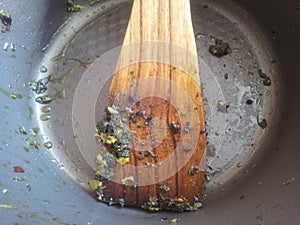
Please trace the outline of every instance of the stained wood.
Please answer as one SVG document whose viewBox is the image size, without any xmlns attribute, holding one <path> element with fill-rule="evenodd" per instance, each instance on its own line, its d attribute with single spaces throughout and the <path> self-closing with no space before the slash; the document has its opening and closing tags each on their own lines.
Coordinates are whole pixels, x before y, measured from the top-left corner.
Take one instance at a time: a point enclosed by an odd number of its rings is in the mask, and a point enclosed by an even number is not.
<svg viewBox="0 0 300 225">
<path fill-rule="evenodd" d="M 203 201 L 205 176 L 205 154 L 206 142 L 205 125 L 196 47 L 191 19 L 189 0 L 134 0 L 132 12 L 114 76 L 111 84 L 108 105 L 118 104 L 131 106 L 135 112 L 142 109 L 146 111 L 145 115 L 137 123 L 129 122 L 132 134 L 139 141 L 133 140 L 131 144 L 130 163 L 126 165 L 117 165 L 115 175 L 112 181 L 105 182 L 104 196 L 114 202 L 118 203 L 120 199 L 125 199 L 125 205 L 141 207 L 151 197 L 156 197 L 162 202 L 161 196 L 172 198 L 187 198 L 192 205 L 196 197 Z M 124 185 L 117 181 L 130 176 L 134 177 L 134 181 Z M 143 156 L 141 152 L 146 151 L 148 148 L 157 156 L 155 157 Z M 190 176 L 189 171 L 192 166 L 199 166 L 199 172 Z M 150 114 L 153 118 L 148 125 L 144 123 Z M 178 134 L 172 128 L 172 123 L 179 126 Z M 183 131 L 190 123 L 191 131 Z M 132 96 L 137 98 L 138 102 L 130 101 Z M 170 191 L 163 190 L 164 185 L 170 187 Z"/>
</svg>

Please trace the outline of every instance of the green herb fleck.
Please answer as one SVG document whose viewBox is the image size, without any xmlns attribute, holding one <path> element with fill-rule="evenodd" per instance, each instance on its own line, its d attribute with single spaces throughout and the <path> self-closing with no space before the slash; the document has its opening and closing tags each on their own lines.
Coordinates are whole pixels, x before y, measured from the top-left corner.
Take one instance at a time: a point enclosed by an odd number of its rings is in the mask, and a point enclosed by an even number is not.
<svg viewBox="0 0 300 225">
<path fill-rule="evenodd" d="M 5 209 L 16 209 L 17 207 L 15 205 L 9 204 L 0 204 L 0 208 Z"/>
<path fill-rule="evenodd" d="M 79 4 L 75 4 L 72 0 L 68 0 L 66 1 L 67 3 L 67 11 L 70 12 L 74 12 L 78 11 L 82 9 L 84 9 L 84 8 L 83 6 Z"/>
<path fill-rule="evenodd" d="M 97 125 L 97 131 L 99 135 L 101 142 L 106 145 L 111 153 L 115 156 L 117 160 L 121 165 L 129 163 L 130 156 L 129 145 L 131 137 L 129 126 L 124 123 L 122 115 L 119 112 L 119 108 L 115 106 L 111 106 L 106 108 L 107 117 L 103 120 Z"/>
<path fill-rule="evenodd" d="M 171 132 L 172 130 L 173 134 L 177 134 L 178 133 L 180 129 L 180 125 L 177 124 L 173 121 L 171 124 Z"/>
<path fill-rule="evenodd" d="M 13 93 L 9 96 L 13 99 L 22 99 L 23 98 L 22 94 L 19 94 Z"/>
<path fill-rule="evenodd" d="M 266 77 L 263 81 L 263 84 L 266 86 L 270 86 L 271 84 L 271 78 L 270 77 Z"/>
<path fill-rule="evenodd" d="M 40 144 L 36 141 L 30 138 L 27 138 L 25 142 L 28 148 L 34 148 L 38 150 L 40 148 Z"/>
<path fill-rule="evenodd" d="M 12 176 L 12 179 L 18 181 L 25 181 L 25 179 L 17 176 Z"/>
<path fill-rule="evenodd" d="M 290 184 L 296 180 L 296 178 L 294 177 L 292 177 L 282 183 L 282 186 L 286 186 Z"/>
<path fill-rule="evenodd" d="M 150 195 L 148 202 L 144 203 L 141 207 L 144 209 L 146 209 L 150 211 L 151 212 L 156 212 L 161 210 L 160 206 L 159 208 L 158 198 L 156 197 L 151 197 Z"/>
<path fill-rule="evenodd" d="M 38 127 L 36 127 L 31 129 L 30 130 L 30 135 L 34 137 L 37 137 L 40 130 Z"/>
<path fill-rule="evenodd" d="M 170 221 L 170 223 L 177 223 L 178 219 L 179 218 L 172 218 Z"/>
<path fill-rule="evenodd" d="M 160 188 L 162 191 L 167 192 L 171 189 L 170 188 L 168 185 L 164 184 L 165 185 L 161 185 Z"/>
<path fill-rule="evenodd" d="M 199 167 L 197 166 L 192 166 L 189 170 L 188 172 L 190 176 L 191 174 L 192 176 L 198 173 L 199 171 Z"/>
<path fill-rule="evenodd" d="M 133 182 L 134 180 L 133 176 L 130 176 L 123 178 L 121 181 L 123 185 L 128 185 L 126 184 L 130 181 Z"/>
<path fill-rule="evenodd" d="M 19 130 L 20 134 L 27 135 L 27 132 L 25 127 L 24 126 L 20 126 L 22 127 L 19 127 Z"/>
</svg>

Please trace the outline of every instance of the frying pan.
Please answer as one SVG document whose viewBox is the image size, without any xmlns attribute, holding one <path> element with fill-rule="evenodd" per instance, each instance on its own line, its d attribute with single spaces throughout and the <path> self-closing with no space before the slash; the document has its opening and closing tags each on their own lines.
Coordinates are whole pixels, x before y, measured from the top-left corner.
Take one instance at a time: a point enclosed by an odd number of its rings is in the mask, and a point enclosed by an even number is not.
<svg viewBox="0 0 300 225">
<path fill-rule="evenodd" d="M 208 139 L 207 172 L 209 180 L 206 185 L 206 197 L 202 210 L 190 213 L 173 213 L 169 212 L 151 213 L 132 208 L 109 206 L 98 202 L 94 193 L 89 190 L 88 183 L 92 176 L 95 166 L 94 160 L 99 146 L 94 127 L 95 123 L 101 119 L 113 71 L 126 29 L 132 2 L 124 0 L 106 1 L 80 1 L 86 8 L 78 12 L 66 12 L 65 2 L 57 0 L 28 1 L 15 2 L 1 1 L 1 8 L 11 14 L 12 24 L 10 31 L 0 34 L 1 54 L 1 97 L 0 188 L 0 224 L 159 224 L 174 222 L 178 224 L 299 224 L 300 218 L 299 174 L 300 170 L 299 134 L 300 130 L 299 110 L 300 34 L 300 6 L 297 0 L 285 1 L 209 1 L 191 0 L 192 17 L 199 57 L 198 58 L 204 97 Z M 218 38 L 228 42 L 232 53 L 221 57 L 214 56 L 208 51 Z M 47 81 L 47 77 L 53 79 L 46 84 L 48 90 L 40 95 L 28 88 L 29 81 Z M 49 104 L 41 104 L 35 98 L 47 95 L 53 98 Z M 271 85 L 265 85 L 262 73 L 271 78 Z M 22 173 L 14 172 L 13 166 L 20 166 L 26 171 Z M 34 128 L 40 128 L 35 138 L 29 131 Z M 40 146 L 28 147 L 28 141 L 36 141 Z M 43 144 L 49 141 L 53 144 L 47 148 Z"/>
</svg>

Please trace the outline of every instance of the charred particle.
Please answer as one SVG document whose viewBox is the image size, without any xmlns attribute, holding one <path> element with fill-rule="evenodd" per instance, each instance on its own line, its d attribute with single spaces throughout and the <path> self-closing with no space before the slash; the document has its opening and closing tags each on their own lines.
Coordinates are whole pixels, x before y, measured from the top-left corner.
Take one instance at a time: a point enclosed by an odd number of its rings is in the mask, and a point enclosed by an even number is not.
<svg viewBox="0 0 300 225">
<path fill-rule="evenodd" d="M 145 109 L 141 109 L 135 113 L 138 115 L 142 115 L 143 117 L 146 113 L 146 110 Z"/>
<path fill-rule="evenodd" d="M 207 132 L 207 131 L 205 127 L 204 129 L 200 130 L 200 134 L 208 133 Z"/>
<path fill-rule="evenodd" d="M 228 79 L 228 73 L 226 73 L 225 75 L 224 73 L 224 77 L 227 81 Z"/>
<path fill-rule="evenodd" d="M 208 164 L 207 168 L 212 171 L 215 170 L 210 166 Z"/>
<path fill-rule="evenodd" d="M 268 77 L 267 76 L 267 74 L 266 74 L 260 69 L 259 68 L 258 73 L 259 77 L 264 78 Z"/>
<path fill-rule="evenodd" d="M 252 105 L 253 104 L 253 100 L 252 99 L 248 99 L 246 102 L 247 105 Z"/>
<path fill-rule="evenodd" d="M 160 221 L 165 221 L 169 219 L 166 217 L 162 217 L 161 216 Z"/>
<path fill-rule="evenodd" d="M 11 16 L 5 11 L 4 10 L 0 10 L 0 18 L 2 23 L 5 27 L 2 28 L 1 32 L 4 33 L 8 31 L 10 31 L 10 27 L 12 22 Z"/>
<path fill-rule="evenodd" d="M 266 119 L 259 120 L 258 116 L 257 118 L 257 122 L 259 126 L 263 129 L 265 129 L 267 127 L 267 123 Z"/>
<path fill-rule="evenodd" d="M 145 123 L 147 125 L 149 125 L 151 121 L 153 118 L 153 117 L 154 116 L 150 115 L 146 118 Z"/>
<path fill-rule="evenodd" d="M 232 53 L 232 51 L 228 43 L 222 40 L 218 39 L 215 40 L 215 45 L 211 45 L 209 48 L 209 52 L 213 55 L 217 57 L 221 57 L 226 55 Z"/>
<path fill-rule="evenodd" d="M 177 134 L 179 132 L 180 128 L 180 126 L 173 121 L 171 124 L 171 129 L 174 134 Z"/>
<path fill-rule="evenodd" d="M 263 83 L 265 86 L 270 86 L 271 85 L 271 81 L 270 77 L 266 76 L 268 77 L 264 78 Z"/>
</svg>

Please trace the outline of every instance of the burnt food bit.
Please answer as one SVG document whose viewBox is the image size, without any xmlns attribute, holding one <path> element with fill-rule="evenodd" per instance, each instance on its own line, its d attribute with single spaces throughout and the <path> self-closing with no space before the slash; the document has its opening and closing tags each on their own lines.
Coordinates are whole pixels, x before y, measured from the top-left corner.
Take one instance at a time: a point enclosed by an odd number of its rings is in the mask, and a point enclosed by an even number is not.
<svg viewBox="0 0 300 225">
<path fill-rule="evenodd" d="M 151 121 L 153 118 L 153 117 L 154 116 L 150 115 L 146 118 L 145 123 L 147 125 L 149 125 Z"/>
<path fill-rule="evenodd" d="M 10 31 L 10 27 L 12 22 L 11 16 L 5 11 L 4 10 L 0 10 L 0 17 L 1 21 L 4 26 L 4 28 L 3 26 L 1 32 L 4 33 L 8 31 Z"/>
<path fill-rule="evenodd" d="M 267 74 L 266 74 L 260 69 L 259 68 L 258 73 L 259 77 L 263 78 L 263 79 L 267 77 Z"/>
<path fill-rule="evenodd" d="M 266 77 L 263 81 L 263 84 L 266 86 L 270 86 L 271 85 L 271 81 L 270 77 Z"/>
<path fill-rule="evenodd" d="M 215 45 L 211 45 L 209 48 L 209 52 L 213 55 L 217 57 L 221 57 L 226 55 L 232 53 L 232 51 L 228 43 L 222 40 L 218 39 L 215 40 Z"/>
<path fill-rule="evenodd" d="M 271 84 L 271 78 L 265 73 L 260 69 L 259 68 L 258 73 L 259 77 L 263 79 L 263 84 L 266 86 L 270 86 Z"/>
<path fill-rule="evenodd" d="M 178 133 L 180 129 L 180 125 L 177 124 L 173 121 L 171 124 L 171 131 L 175 134 L 177 134 Z"/>
<path fill-rule="evenodd" d="M 267 127 L 267 123 L 266 119 L 259 120 L 258 116 L 257 118 L 257 122 L 259 126 L 263 129 L 265 129 Z"/>
<path fill-rule="evenodd" d="M 252 105 L 253 104 L 253 100 L 252 99 L 248 99 L 246 102 L 247 105 Z"/>
</svg>

